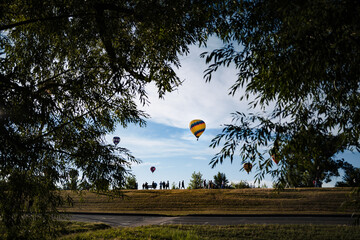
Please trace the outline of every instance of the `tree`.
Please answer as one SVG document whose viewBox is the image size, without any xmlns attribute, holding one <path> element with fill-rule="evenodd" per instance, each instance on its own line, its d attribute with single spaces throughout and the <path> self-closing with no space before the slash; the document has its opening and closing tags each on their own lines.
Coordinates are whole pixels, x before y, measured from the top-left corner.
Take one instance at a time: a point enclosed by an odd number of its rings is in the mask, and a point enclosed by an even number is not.
<svg viewBox="0 0 360 240">
<path fill-rule="evenodd" d="M 360 183 L 360 168 L 356 168 L 351 165 L 352 164 L 346 163 L 342 167 L 345 172 L 344 176 L 343 177 L 343 181 L 339 182 L 336 182 L 335 186 L 338 187 L 359 187 Z"/>
<path fill-rule="evenodd" d="M 196 173 L 195 170 L 192 175 L 190 180 L 189 187 L 191 189 L 197 189 L 201 188 L 201 187 L 203 183 L 203 181 L 202 176 L 203 176 L 200 172 Z"/>
<path fill-rule="evenodd" d="M 358 67 L 360 62 L 360 47 L 357 43 L 360 37 L 359 15 L 360 3 L 356 1 L 318 1 L 244 1 L 240 4 L 230 6 L 232 14 L 223 20 L 222 37 L 230 43 L 220 49 L 202 55 L 210 65 L 205 74 L 206 79 L 210 82 L 212 73 L 222 66 L 229 66 L 232 62 L 239 70 L 238 77 L 229 93 L 234 95 L 240 88 L 245 87 L 245 93 L 241 100 L 254 98 L 249 105 L 252 110 L 259 106 L 268 112 L 245 114 L 238 112 L 234 114 L 234 122 L 225 126 L 222 133 L 212 140 L 211 146 L 215 147 L 223 144 L 222 150 L 210 162 L 213 166 L 229 158 L 231 162 L 239 153 L 243 162 L 250 160 L 254 162 L 260 172 L 257 176 L 259 180 L 271 169 L 272 163 L 268 154 L 273 147 L 281 140 L 286 142 L 287 149 L 292 149 L 294 155 L 299 150 L 304 153 L 304 145 L 297 147 L 297 141 L 288 141 L 315 127 L 324 137 L 334 135 L 340 141 L 331 152 L 334 154 L 346 149 L 359 151 L 360 118 L 360 71 Z M 297 158 L 298 162 L 305 166 L 307 162 Z M 241 45 L 237 50 L 233 43 Z M 313 157 L 307 159 L 314 161 Z M 291 156 L 287 155 L 286 161 Z"/>
<path fill-rule="evenodd" d="M 206 27 L 211 26 L 217 1 L 196 1 L 190 0 L 168 1 L 155 0 L 151 1 L 117 1 L 113 0 L 103 1 L 70 1 L 35 0 L 29 1 L 9 0 L 0 4 L 0 154 L 0 219 L 6 229 L 7 239 L 38 239 L 52 236 L 57 212 L 57 207 L 65 202 L 58 190 L 58 183 L 63 184 L 67 177 L 65 173 L 72 167 L 81 174 L 79 185 L 88 187 L 89 181 L 97 191 L 105 191 L 118 185 L 122 175 L 137 160 L 128 149 L 105 143 L 104 136 L 112 132 L 118 124 L 125 127 L 129 124 L 145 125 L 147 114 L 137 109 L 136 101 L 138 97 L 143 104 L 147 103 L 145 86 L 150 83 L 156 84 L 160 97 L 176 88 L 181 83 L 173 69 L 180 66 L 178 55 L 188 53 L 188 45 L 196 43 L 203 44 L 207 36 Z"/>
<path fill-rule="evenodd" d="M 250 186 L 248 182 L 246 181 L 241 180 L 239 183 L 231 183 L 231 186 L 236 189 L 239 189 L 250 188 Z"/>
<path fill-rule="evenodd" d="M 67 183 L 66 182 L 65 187 L 64 189 L 69 190 L 74 190 L 74 191 L 78 190 L 78 180 L 79 174 L 77 170 L 75 169 L 70 169 L 69 173 L 68 176 L 69 174 L 69 179 Z"/>
<path fill-rule="evenodd" d="M 284 135 L 282 140 L 279 139 L 275 140 L 275 144 L 270 152 L 273 157 L 278 163 L 278 168 L 270 171 L 273 177 L 278 177 L 278 186 L 287 185 L 291 187 L 310 187 L 314 186 L 314 180 L 327 183 L 330 182 L 333 176 L 339 176 L 338 169 L 342 167 L 344 162 L 342 159 L 334 159 L 334 155 L 339 151 L 343 151 L 345 147 L 341 138 L 341 137 L 323 133 L 318 127 L 310 126 L 306 129 L 296 129 L 292 134 L 288 134 L 287 139 Z"/>
<path fill-rule="evenodd" d="M 214 176 L 214 183 L 217 188 L 225 188 L 229 182 L 228 179 L 227 179 L 225 174 L 223 173 L 218 172 L 218 174 Z"/>
<path fill-rule="evenodd" d="M 135 176 L 133 175 L 129 176 L 126 179 L 126 183 L 125 185 L 126 189 L 138 189 L 138 184 Z"/>
</svg>

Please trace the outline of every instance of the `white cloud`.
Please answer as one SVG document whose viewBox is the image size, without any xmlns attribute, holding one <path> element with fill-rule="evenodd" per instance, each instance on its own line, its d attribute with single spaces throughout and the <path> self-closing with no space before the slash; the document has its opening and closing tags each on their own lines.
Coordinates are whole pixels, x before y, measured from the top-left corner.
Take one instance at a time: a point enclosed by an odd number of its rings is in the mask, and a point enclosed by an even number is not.
<svg viewBox="0 0 360 240">
<path fill-rule="evenodd" d="M 161 163 L 159 162 L 145 162 L 131 166 L 134 167 L 142 167 L 153 166 L 157 166 Z"/>
<path fill-rule="evenodd" d="M 206 83 L 203 77 L 204 71 L 207 67 L 203 59 L 199 57 L 200 53 L 206 50 L 192 46 L 190 55 L 183 58 L 182 67 L 177 72 L 178 76 L 185 82 L 176 91 L 166 94 L 164 99 L 159 99 L 157 93 L 156 87 L 150 84 L 147 88 L 149 95 L 150 105 L 141 108 L 151 115 L 151 121 L 180 128 L 187 128 L 190 121 L 194 119 L 201 119 L 205 121 L 208 128 L 220 128 L 220 125 L 231 121 L 231 117 L 230 113 L 237 111 L 246 111 L 248 107 L 246 103 L 239 101 L 241 93 L 235 96 L 228 95 L 229 89 L 236 79 L 237 69 L 230 67 L 221 68 L 214 74 L 210 83 Z"/>
<path fill-rule="evenodd" d="M 206 158 L 202 156 L 210 156 L 214 155 L 216 151 L 208 147 L 210 140 L 205 139 L 212 139 L 213 136 L 207 136 L 204 134 L 200 137 L 199 141 L 196 141 L 195 137 L 191 135 L 190 129 L 188 138 L 183 132 L 169 136 L 164 135 L 164 137 L 156 138 L 149 135 L 140 134 L 136 132 L 129 130 L 123 137 L 121 142 L 121 146 L 130 149 L 133 155 L 140 159 L 154 159 L 163 158 L 172 159 L 173 157 L 184 156 L 189 156 L 189 158 Z M 107 141 L 110 142 L 110 137 L 109 135 Z"/>
<path fill-rule="evenodd" d="M 192 159 L 199 160 L 208 160 L 208 158 L 200 156 L 195 156 L 197 157 L 192 157 Z"/>
</svg>

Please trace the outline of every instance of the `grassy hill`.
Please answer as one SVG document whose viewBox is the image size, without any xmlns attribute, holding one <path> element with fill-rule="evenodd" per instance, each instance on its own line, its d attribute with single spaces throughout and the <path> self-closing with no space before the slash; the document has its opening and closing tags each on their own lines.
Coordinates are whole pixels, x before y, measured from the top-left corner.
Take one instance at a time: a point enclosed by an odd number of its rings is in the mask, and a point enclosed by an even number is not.
<svg viewBox="0 0 360 240">
<path fill-rule="evenodd" d="M 59 210 L 70 212 L 135 213 L 140 214 L 188 215 L 189 214 L 347 214 L 352 213 L 352 209 L 346 209 L 340 205 L 347 199 L 351 189 L 349 188 L 311 188 L 289 189 L 279 192 L 269 189 L 256 189 L 218 189 L 178 190 L 123 190 L 124 197 L 112 197 L 108 195 L 98 195 L 92 192 L 84 191 L 79 195 L 70 191 L 63 191 L 64 196 L 68 194 L 74 199 L 74 206 L 65 207 Z"/>
</svg>

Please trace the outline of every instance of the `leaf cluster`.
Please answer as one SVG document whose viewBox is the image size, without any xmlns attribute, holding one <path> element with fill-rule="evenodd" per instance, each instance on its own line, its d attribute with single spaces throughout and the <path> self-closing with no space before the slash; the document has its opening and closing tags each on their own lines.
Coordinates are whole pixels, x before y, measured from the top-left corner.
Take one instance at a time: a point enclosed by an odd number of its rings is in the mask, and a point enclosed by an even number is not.
<svg viewBox="0 0 360 240">
<path fill-rule="evenodd" d="M 118 125 L 125 127 L 129 124 L 145 125 L 146 113 L 138 109 L 137 98 L 143 105 L 148 103 L 145 87 L 151 82 L 156 85 L 160 98 L 180 85 L 180 81 L 173 69 L 180 66 L 178 55 L 188 54 L 188 45 L 197 43 L 204 44 L 209 33 L 205 29 L 210 26 L 214 18 L 215 7 L 219 1 L 195 1 L 191 0 L 171 1 L 154 0 L 150 1 L 118 1 L 112 0 L 102 1 L 68 0 L 70 1 L 38 0 L 25 1 L 12 0 L 1 3 L 0 8 L 0 185 L 0 218 L 10 233 L 8 239 L 25 238 L 40 238 L 49 232 L 43 229 L 37 234 L 26 234 L 19 228 L 25 228 L 28 217 L 38 216 L 48 219 L 64 201 L 57 193 L 57 188 L 66 182 L 71 171 L 78 171 L 80 180 L 78 186 L 103 191 L 123 185 L 131 164 L 139 162 L 128 149 L 106 143 L 105 135 L 113 132 Z M 44 229 L 49 227 L 49 221 L 44 223 Z"/>
<path fill-rule="evenodd" d="M 267 115 L 234 113 L 234 124 L 225 125 L 223 132 L 213 139 L 211 147 L 219 146 L 224 141 L 222 149 L 215 156 L 210 163 L 212 167 L 228 158 L 232 161 L 239 154 L 242 163 L 249 161 L 254 162 L 261 170 L 257 175 L 257 179 L 262 179 L 265 173 L 281 173 L 284 183 L 288 171 L 295 169 L 290 175 L 310 174 L 309 179 L 316 176 L 328 181 L 331 176 L 338 174 L 336 169 L 341 168 L 341 161 L 332 159 L 333 155 L 346 149 L 359 151 L 360 74 L 358 66 L 360 62 L 360 47 L 358 42 L 360 35 L 358 10 L 360 5 L 357 1 L 242 1 L 237 5 L 229 5 L 231 14 L 226 19 L 228 26 L 223 32 L 223 40 L 228 43 L 223 47 L 212 52 L 202 54 L 209 66 L 205 73 L 206 80 L 210 81 L 213 73 L 220 67 L 227 67 L 233 63 L 238 70 L 238 77 L 228 93 L 232 95 L 245 87 L 245 93 L 240 100 L 251 99 L 250 108 L 254 109 L 258 106 L 263 109 L 270 109 Z M 280 158 L 279 171 L 272 172 L 273 163 L 270 158 L 264 157 L 271 149 L 279 151 L 276 157 Z M 311 170 L 314 166 L 318 166 L 322 171 Z M 319 162 L 324 163 L 326 167 L 320 166 Z"/>
<path fill-rule="evenodd" d="M 191 176 L 191 178 L 189 184 L 189 188 L 192 189 L 197 189 L 201 188 L 201 187 L 203 183 L 203 177 L 202 179 L 203 175 L 199 172 L 197 173 L 194 171 Z"/>
</svg>

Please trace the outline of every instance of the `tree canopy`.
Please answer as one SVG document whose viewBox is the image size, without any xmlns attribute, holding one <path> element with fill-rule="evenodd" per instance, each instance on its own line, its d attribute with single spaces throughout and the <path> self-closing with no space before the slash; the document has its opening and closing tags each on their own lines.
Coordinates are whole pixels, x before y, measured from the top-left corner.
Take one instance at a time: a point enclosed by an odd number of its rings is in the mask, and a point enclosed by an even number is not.
<svg viewBox="0 0 360 240">
<path fill-rule="evenodd" d="M 213 139 L 211 147 L 224 145 L 210 163 L 214 166 L 229 157 L 231 161 L 239 154 L 243 162 L 247 159 L 254 161 L 260 171 L 268 170 L 271 163 L 269 151 L 281 140 L 285 141 L 288 149 L 304 153 L 296 140 L 297 136 L 312 137 L 309 130 L 315 127 L 323 137 L 337 136 L 337 143 L 331 154 L 343 151 L 345 149 L 359 151 L 360 117 L 360 71 L 358 67 L 360 62 L 360 31 L 359 20 L 360 3 L 356 1 L 317 0 L 291 1 L 279 0 L 281 1 L 241 1 L 241 4 L 232 6 L 233 12 L 227 19 L 228 25 L 221 29 L 223 37 L 229 44 L 210 53 L 204 53 L 203 56 L 210 65 L 205 74 L 206 79 L 210 82 L 212 73 L 222 66 L 233 64 L 239 70 L 237 79 L 230 90 L 230 94 L 234 94 L 244 87 L 246 91 L 242 99 L 251 99 L 250 108 L 255 110 L 258 105 L 266 113 L 234 113 L 234 122 L 225 126 L 223 132 Z M 260 172 L 258 179 L 262 178 L 264 172 Z"/>
<path fill-rule="evenodd" d="M 345 173 L 343 177 L 342 176 L 343 181 L 336 182 L 335 186 L 340 187 L 355 187 L 359 186 L 360 178 L 360 168 L 356 168 L 351 165 L 352 164 L 346 163 L 342 166 L 342 168 Z"/>
<path fill-rule="evenodd" d="M 189 44 L 204 44 L 208 34 L 211 30 L 215 11 L 224 1 L 189 0 L 169 1 L 155 0 L 147 1 L 129 0 L 125 1 L 79 0 L 58 1 L 54 0 L 36 0 L 26 1 L 10 0 L 1 2 L 0 9 L 0 164 L 0 218 L 6 228 L 9 239 L 24 238 L 28 239 L 44 237 L 51 233 L 49 226 L 57 209 L 64 201 L 57 191 L 59 185 L 65 181 L 71 168 L 79 171 L 81 181 L 79 186 L 92 184 L 93 188 L 99 191 L 118 186 L 124 178 L 131 163 L 140 162 L 127 149 L 106 143 L 104 138 L 105 134 L 111 133 L 119 123 L 124 127 L 131 123 L 144 125 L 147 114 L 137 109 L 136 99 L 140 99 L 143 104 L 147 103 L 145 86 L 151 82 L 157 86 L 160 97 L 176 88 L 181 83 L 173 70 L 181 65 L 177 56 L 188 53 Z"/>
<path fill-rule="evenodd" d="M 226 177 L 225 173 L 218 172 L 215 176 L 214 174 L 214 183 L 217 188 L 226 188 L 229 182 L 229 181 Z"/>
<path fill-rule="evenodd" d="M 203 181 L 204 181 L 202 177 L 204 176 L 199 172 L 197 173 L 194 171 L 191 176 L 191 178 L 189 184 L 189 188 L 192 189 L 198 189 L 202 187 Z"/>
</svg>

